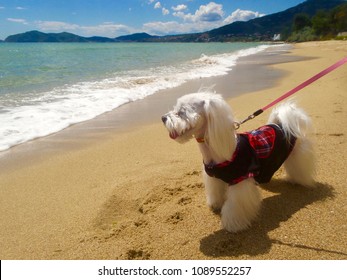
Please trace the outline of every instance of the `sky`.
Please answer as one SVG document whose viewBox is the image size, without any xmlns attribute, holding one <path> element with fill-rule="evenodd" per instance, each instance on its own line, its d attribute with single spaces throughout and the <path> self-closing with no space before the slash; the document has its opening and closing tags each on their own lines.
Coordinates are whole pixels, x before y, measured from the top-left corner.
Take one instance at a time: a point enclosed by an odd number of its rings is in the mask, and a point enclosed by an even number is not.
<svg viewBox="0 0 347 280">
<path fill-rule="evenodd" d="M 237 21 L 244 21 L 285 10 L 306 1 L 304 0 L 189 0 L 92 0 L 0 0 L 0 39 L 4 40 L 7 36 L 34 30 L 49 33 L 69 32 L 82 36 L 103 36 L 112 38 L 133 33 L 145 32 L 154 35 L 171 35 L 207 31 Z"/>
</svg>

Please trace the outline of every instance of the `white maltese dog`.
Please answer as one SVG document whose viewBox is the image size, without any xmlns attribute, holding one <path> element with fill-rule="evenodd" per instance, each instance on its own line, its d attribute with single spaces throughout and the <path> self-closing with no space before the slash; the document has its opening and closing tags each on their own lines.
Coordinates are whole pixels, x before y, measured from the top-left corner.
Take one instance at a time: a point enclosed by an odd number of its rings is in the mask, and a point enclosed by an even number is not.
<svg viewBox="0 0 347 280">
<path fill-rule="evenodd" d="M 231 233 L 247 229 L 260 212 L 261 200 L 260 191 L 257 184 L 269 182 L 274 173 L 278 170 L 283 163 L 290 182 L 310 187 L 314 185 L 314 156 L 312 144 L 306 134 L 312 129 L 310 119 L 305 112 L 295 106 L 292 102 L 286 103 L 274 109 L 269 118 L 268 124 L 250 132 L 236 134 L 235 121 L 230 107 L 219 94 L 202 92 L 185 95 L 178 99 L 177 103 L 172 111 L 162 116 L 162 120 L 169 132 L 170 137 L 180 143 L 184 143 L 193 138 L 197 140 L 203 159 L 203 175 L 208 205 L 215 211 L 221 211 L 222 226 Z"/>
</svg>

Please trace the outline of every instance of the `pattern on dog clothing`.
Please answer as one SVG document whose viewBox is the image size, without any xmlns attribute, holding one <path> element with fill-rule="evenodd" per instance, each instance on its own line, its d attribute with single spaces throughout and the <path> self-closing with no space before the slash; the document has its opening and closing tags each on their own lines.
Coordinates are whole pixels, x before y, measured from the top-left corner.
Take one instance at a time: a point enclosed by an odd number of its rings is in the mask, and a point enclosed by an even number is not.
<svg viewBox="0 0 347 280">
<path fill-rule="evenodd" d="M 216 165 L 204 164 L 206 173 L 210 176 L 218 178 L 231 185 L 236 184 L 248 178 L 252 177 L 259 183 L 266 183 L 270 181 L 273 175 L 280 167 L 287 158 L 295 145 L 296 138 L 292 135 L 288 141 L 285 137 L 283 130 L 280 126 L 273 124 L 269 124 L 252 131 L 243 133 L 237 135 L 237 146 L 231 160 Z"/>
</svg>

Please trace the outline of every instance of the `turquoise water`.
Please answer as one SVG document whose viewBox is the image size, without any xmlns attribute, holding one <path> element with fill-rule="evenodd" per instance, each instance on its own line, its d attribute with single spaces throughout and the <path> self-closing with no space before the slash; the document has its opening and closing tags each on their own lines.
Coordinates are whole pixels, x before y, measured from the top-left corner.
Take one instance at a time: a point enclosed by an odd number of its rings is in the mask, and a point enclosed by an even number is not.
<svg viewBox="0 0 347 280">
<path fill-rule="evenodd" d="M 0 151 L 35 138 L 44 136 L 61 130 L 72 124 L 91 119 L 105 112 L 115 109 L 123 104 L 145 98 L 159 90 L 175 87 L 189 80 L 226 74 L 237 62 L 238 58 L 262 51 L 269 46 L 252 43 L 161 43 L 118 43 L 103 44 L 91 43 L 82 44 L 70 43 L 2 43 L 0 49 Z"/>
</svg>

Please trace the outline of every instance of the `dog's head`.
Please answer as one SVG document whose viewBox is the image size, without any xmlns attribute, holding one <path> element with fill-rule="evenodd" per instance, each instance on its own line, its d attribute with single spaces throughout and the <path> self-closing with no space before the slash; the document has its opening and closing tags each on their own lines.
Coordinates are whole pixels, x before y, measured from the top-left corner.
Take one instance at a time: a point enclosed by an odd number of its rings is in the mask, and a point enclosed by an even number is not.
<svg viewBox="0 0 347 280">
<path fill-rule="evenodd" d="M 205 143 L 212 148 L 218 157 L 227 160 L 229 160 L 234 148 L 235 137 L 234 132 L 234 119 L 230 108 L 220 95 L 213 93 L 195 93 L 186 95 L 178 99 L 176 104 L 173 110 L 162 116 L 162 120 L 164 124 L 169 132 L 170 137 L 180 143 L 184 143 L 193 138 L 204 138 Z"/>
</svg>

